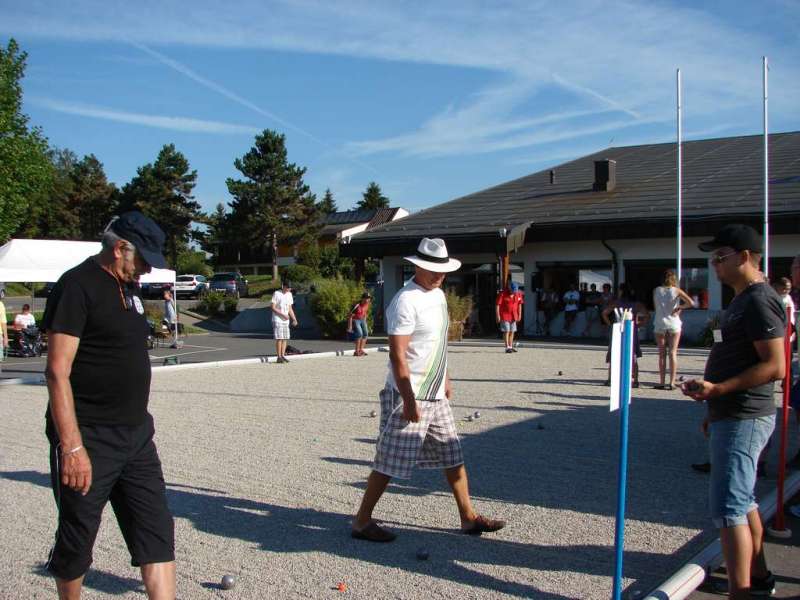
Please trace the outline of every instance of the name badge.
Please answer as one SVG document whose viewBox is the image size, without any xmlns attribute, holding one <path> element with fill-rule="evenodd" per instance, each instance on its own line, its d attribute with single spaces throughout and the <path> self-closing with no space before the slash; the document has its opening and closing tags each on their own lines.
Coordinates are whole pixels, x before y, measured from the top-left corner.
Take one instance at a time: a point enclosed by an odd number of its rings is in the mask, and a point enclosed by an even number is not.
<svg viewBox="0 0 800 600">
<path fill-rule="evenodd" d="M 144 314 L 144 307 L 141 300 L 139 296 L 133 296 L 133 303 L 136 310 L 139 314 Z"/>
<path fill-rule="evenodd" d="M 723 339 L 722 335 L 722 331 L 719 329 L 714 329 L 713 332 L 713 339 L 714 343 L 722 343 Z"/>
</svg>

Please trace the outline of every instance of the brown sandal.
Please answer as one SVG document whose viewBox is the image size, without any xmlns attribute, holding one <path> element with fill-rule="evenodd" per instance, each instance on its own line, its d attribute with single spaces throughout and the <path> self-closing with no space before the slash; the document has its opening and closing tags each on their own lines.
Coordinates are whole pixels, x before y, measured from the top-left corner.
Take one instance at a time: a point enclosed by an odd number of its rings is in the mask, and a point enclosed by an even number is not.
<svg viewBox="0 0 800 600">
<path fill-rule="evenodd" d="M 351 529 L 351 535 L 353 538 L 382 543 L 391 542 L 396 539 L 396 535 L 387 529 L 383 528 L 374 521 L 370 521 L 362 530 Z"/>
</svg>

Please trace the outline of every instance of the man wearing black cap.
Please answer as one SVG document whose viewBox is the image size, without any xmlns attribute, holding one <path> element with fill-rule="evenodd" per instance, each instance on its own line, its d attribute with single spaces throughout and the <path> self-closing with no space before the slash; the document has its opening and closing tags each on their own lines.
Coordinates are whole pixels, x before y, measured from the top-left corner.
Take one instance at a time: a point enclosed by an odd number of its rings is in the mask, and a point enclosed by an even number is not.
<svg viewBox="0 0 800 600">
<path fill-rule="evenodd" d="M 783 378 L 785 370 L 783 338 L 786 329 L 785 314 L 779 296 L 765 280 L 759 269 L 762 251 L 762 240 L 753 228 L 742 225 L 729 225 L 720 230 L 714 239 L 699 245 L 701 251 L 713 253 L 710 261 L 720 281 L 732 287 L 736 295 L 720 318 L 719 329 L 714 331 L 714 344 L 708 359 L 703 380 L 691 380 L 682 385 L 683 392 L 698 401 L 707 401 L 708 415 L 705 424 L 710 434 L 711 472 L 709 497 L 713 522 L 718 527 L 727 570 L 731 598 L 742 599 L 757 595 L 770 595 L 775 588 L 774 577 L 767 567 L 763 546 L 763 528 L 754 494 L 757 460 L 775 427 L 775 406 L 773 396 L 773 382 Z"/>
<path fill-rule="evenodd" d="M 62 275 L 49 296 L 43 322 L 50 340 L 46 375 L 50 401 L 46 414 L 46 432 L 50 445 L 51 482 L 58 510 L 58 526 L 47 566 L 56 579 L 60 599 L 80 598 L 83 578 L 92 562 L 92 550 L 104 507 L 110 501 L 135 567 L 139 565 L 148 598 L 171 600 L 175 598 L 174 522 L 167 506 L 162 468 L 153 440 L 153 420 L 147 409 L 151 374 L 146 342 L 149 328 L 138 286 L 139 275 L 167 265 L 162 253 L 164 235 L 159 226 L 139 212 L 128 212 L 112 221 L 102 238 L 102 251 Z"/>
</svg>

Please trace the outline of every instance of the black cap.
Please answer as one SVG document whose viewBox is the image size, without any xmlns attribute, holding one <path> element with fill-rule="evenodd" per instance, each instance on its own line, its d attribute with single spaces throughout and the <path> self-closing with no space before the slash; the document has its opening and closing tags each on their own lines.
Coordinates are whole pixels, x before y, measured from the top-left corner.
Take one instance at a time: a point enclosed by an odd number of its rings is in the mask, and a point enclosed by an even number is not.
<svg viewBox="0 0 800 600">
<path fill-rule="evenodd" d="M 109 228 L 120 237 L 134 245 L 137 251 L 150 266 L 156 268 L 167 268 L 167 262 L 163 255 L 163 248 L 165 235 L 159 226 L 150 218 L 137 211 L 131 211 L 122 214 L 111 222 Z"/>
<path fill-rule="evenodd" d="M 729 247 L 737 251 L 741 251 L 748 250 L 759 255 L 763 253 L 763 244 L 761 236 L 750 226 L 739 224 L 730 224 L 722 228 L 716 235 L 714 239 L 702 243 L 697 246 L 702 252 L 709 252 L 722 247 Z"/>
<path fill-rule="evenodd" d="M 364 292 L 361 296 L 362 299 L 366 299 L 371 298 L 370 294 L 368 292 Z"/>
</svg>

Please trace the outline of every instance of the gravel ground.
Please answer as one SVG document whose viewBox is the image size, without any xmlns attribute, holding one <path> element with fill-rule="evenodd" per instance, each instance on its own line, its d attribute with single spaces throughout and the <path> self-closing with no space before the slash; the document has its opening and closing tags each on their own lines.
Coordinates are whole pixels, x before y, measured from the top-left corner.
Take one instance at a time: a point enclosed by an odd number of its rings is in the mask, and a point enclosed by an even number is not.
<svg viewBox="0 0 800 600">
<path fill-rule="evenodd" d="M 603 349 L 574 348 L 524 349 L 512 356 L 499 349 L 463 346 L 450 349 L 450 369 L 456 395 L 453 405 L 464 444 L 473 497 L 480 512 L 509 519 L 506 530 L 477 539 L 459 534 L 456 510 L 441 472 L 417 470 L 411 480 L 394 482 L 375 513 L 400 534 L 395 543 L 377 546 L 349 538 L 349 521 L 358 504 L 371 463 L 378 419 L 369 417 L 385 374 L 387 354 L 307 360 L 290 363 L 155 373 L 150 401 L 176 526 L 179 598 L 332 598 L 608 598 L 612 584 L 619 414 L 608 412 Z M 633 391 L 625 569 L 628 592 L 648 592 L 714 537 L 706 513 L 706 478 L 687 469 L 705 457 L 705 442 L 697 429 L 704 409 L 675 392 L 654 391 L 656 357 L 649 353 L 642 361 L 643 388 Z M 54 533 L 55 507 L 49 487 L 43 423 L 47 391 L 41 386 L 0 387 L 0 482 L 1 598 L 53 598 L 55 584 L 41 569 Z M 83 598 L 144 598 L 143 592 L 109 508 L 98 538 Z M 688 376 L 700 373 L 706 356 L 700 351 L 681 358 L 681 372 Z M 236 576 L 236 588 L 225 592 L 217 585 L 224 573 Z M 463 417 L 478 409 L 483 416 L 469 423 Z M 419 547 L 430 552 L 428 561 L 416 560 Z M 335 588 L 340 581 L 348 586 L 344 594 Z"/>
</svg>

